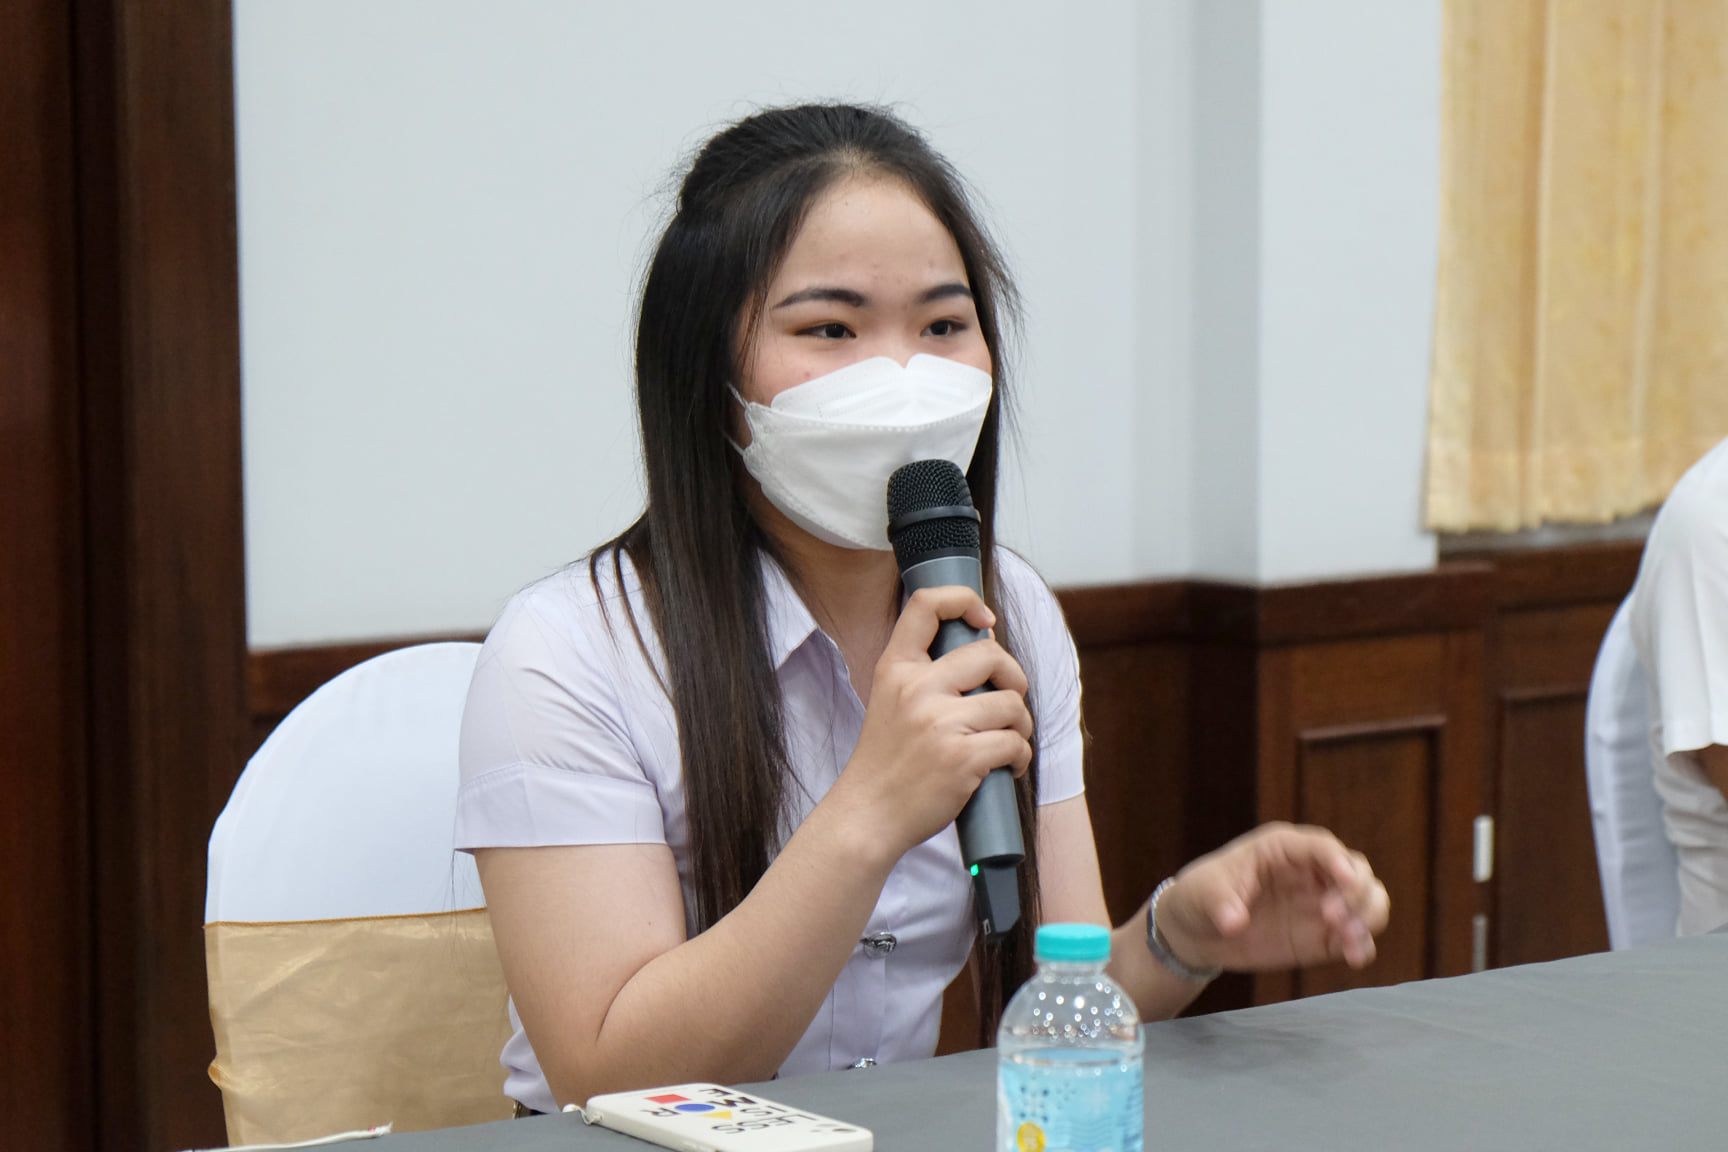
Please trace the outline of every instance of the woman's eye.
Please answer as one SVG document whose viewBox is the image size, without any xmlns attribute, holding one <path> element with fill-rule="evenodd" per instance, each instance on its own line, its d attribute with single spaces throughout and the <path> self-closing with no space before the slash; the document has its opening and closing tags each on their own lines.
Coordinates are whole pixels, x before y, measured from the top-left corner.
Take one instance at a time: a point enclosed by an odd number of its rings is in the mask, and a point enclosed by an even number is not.
<svg viewBox="0 0 1728 1152">
<path fill-rule="evenodd" d="M 840 340 L 852 335 L 851 331 L 844 324 L 837 322 L 829 322 L 806 330 L 808 334 L 831 340 Z"/>
<path fill-rule="evenodd" d="M 926 328 L 926 334 L 937 337 L 947 337 L 957 334 L 963 326 L 957 320 L 945 319 L 934 322 Z"/>
</svg>

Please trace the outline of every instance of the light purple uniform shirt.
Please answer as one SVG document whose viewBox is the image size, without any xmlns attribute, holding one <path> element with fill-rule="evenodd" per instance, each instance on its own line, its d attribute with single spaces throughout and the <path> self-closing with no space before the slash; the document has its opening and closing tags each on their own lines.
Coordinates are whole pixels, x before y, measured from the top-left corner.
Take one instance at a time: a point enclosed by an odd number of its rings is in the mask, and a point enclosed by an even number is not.
<svg viewBox="0 0 1728 1152">
<path fill-rule="evenodd" d="M 649 651 L 662 658 L 635 572 L 626 560 L 622 590 L 605 562 L 598 594 L 584 562 L 527 587 L 509 602 L 480 653 L 462 724 L 456 846 L 460 849 L 620 843 L 667 844 L 673 853 L 684 896 L 687 932 L 695 932 L 689 837 L 675 715 L 623 612 L 627 595 Z M 892 934 L 893 950 L 859 944 L 779 1074 L 788 1075 L 846 1067 L 865 1057 L 882 1063 L 930 1056 L 937 1042 L 943 992 L 967 960 L 975 935 L 969 883 L 953 825 L 904 855 L 884 885 L 864 935 Z M 777 565 L 764 560 L 768 640 L 782 695 L 783 721 L 794 779 L 787 795 L 794 828 L 833 785 L 857 744 L 864 713 L 838 648 L 820 629 Z M 1038 735 L 1040 805 L 1068 799 L 1083 792 L 1078 659 L 1056 599 L 1029 565 L 1007 550 L 997 550 L 1002 606 L 1029 682 Z M 503 1050 L 507 1095 L 539 1111 L 555 1111 L 556 1105 L 512 1003 L 514 1034 Z"/>
</svg>

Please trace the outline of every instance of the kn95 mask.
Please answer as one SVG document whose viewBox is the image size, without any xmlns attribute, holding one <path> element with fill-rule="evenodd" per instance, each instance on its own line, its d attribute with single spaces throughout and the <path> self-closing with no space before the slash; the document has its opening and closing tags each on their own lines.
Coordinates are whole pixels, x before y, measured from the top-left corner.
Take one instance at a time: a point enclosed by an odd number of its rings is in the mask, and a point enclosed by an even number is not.
<svg viewBox="0 0 1728 1152">
<path fill-rule="evenodd" d="M 919 353 L 904 366 L 887 357 L 869 358 L 782 391 L 767 406 L 746 400 L 733 390 L 744 411 L 752 442 L 739 450 L 745 468 L 756 478 L 769 502 L 805 531 L 830 544 L 853 549 L 889 550 L 885 496 L 888 479 L 897 468 L 918 460 L 947 459 L 965 471 L 969 465 L 992 394 L 991 374 L 952 360 Z"/>
</svg>

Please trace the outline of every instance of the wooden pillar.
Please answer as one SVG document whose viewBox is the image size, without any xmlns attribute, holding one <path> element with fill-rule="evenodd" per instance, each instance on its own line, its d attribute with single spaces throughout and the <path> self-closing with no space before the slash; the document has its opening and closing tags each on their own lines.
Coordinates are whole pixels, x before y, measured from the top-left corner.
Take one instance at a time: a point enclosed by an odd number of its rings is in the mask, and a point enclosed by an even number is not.
<svg viewBox="0 0 1728 1152">
<path fill-rule="evenodd" d="M 219 1098 L 205 1071 L 211 1055 L 201 927 L 207 838 L 241 766 L 245 739 L 245 623 L 231 9 L 226 0 L 108 0 L 77 5 L 76 39 L 80 169 L 80 269 L 92 687 L 92 837 L 95 890 L 97 1110 L 101 1148 L 172 1149 L 223 1142 Z"/>
<path fill-rule="evenodd" d="M 0 771 L 7 794 L 0 830 L 0 1051 L 0 1146 L 26 1148 L 172 1149 L 223 1142 L 219 1099 L 204 1070 L 211 1055 L 201 929 L 207 833 L 240 767 L 246 729 L 237 268 L 231 18 L 227 0 L 6 0 L 0 7 L 0 193 L 0 663 Z"/>
<path fill-rule="evenodd" d="M 0 1147 L 89 1150 L 95 1138 L 87 1107 L 92 1077 L 88 828 L 87 674 L 78 388 L 76 242 L 71 23 L 56 0 L 7 0 L 0 4 L 0 794 Z"/>
</svg>

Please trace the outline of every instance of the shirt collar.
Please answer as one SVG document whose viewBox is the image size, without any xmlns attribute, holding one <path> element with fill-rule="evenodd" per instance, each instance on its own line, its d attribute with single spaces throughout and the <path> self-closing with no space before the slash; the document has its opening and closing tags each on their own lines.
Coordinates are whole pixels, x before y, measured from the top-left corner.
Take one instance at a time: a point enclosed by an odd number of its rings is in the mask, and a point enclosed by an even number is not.
<svg viewBox="0 0 1728 1152">
<path fill-rule="evenodd" d="M 762 578 L 765 595 L 765 610 L 770 653 L 776 670 L 780 669 L 787 659 L 814 635 L 820 631 L 814 617 L 778 563 L 765 552 L 761 554 Z"/>
</svg>

